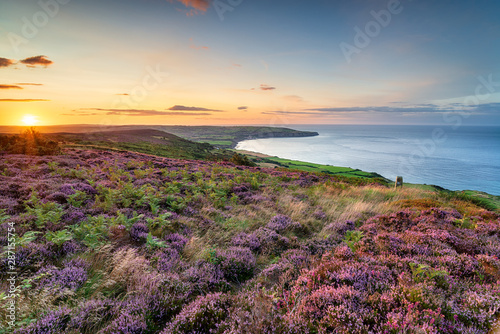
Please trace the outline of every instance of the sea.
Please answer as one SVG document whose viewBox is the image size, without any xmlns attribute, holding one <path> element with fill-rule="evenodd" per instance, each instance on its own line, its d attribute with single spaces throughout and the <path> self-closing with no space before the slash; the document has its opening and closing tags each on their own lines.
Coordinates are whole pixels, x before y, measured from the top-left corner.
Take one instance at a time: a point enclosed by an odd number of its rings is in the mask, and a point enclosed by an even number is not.
<svg viewBox="0 0 500 334">
<path fill-rule="evenodd" d="M 456 128 L 450 126 L 348 125 L 293 125 L 287 127 L 299 130 L 317 131 L 319 136 L 312 137 L 286 138 L 275 138 L 248 140 L 238 143 L 237 149 L 252 151 L 282 158 L 336 166 L 349 167 L 369 172 L 375 172 L 391 180 L 395 180 L 397 176 L 403 176 L 404 182 L 422 184 L 437 185 L 450 190 L 476 190 L 500 196 L 500 126 L 463 126 Z"/>
</svg>

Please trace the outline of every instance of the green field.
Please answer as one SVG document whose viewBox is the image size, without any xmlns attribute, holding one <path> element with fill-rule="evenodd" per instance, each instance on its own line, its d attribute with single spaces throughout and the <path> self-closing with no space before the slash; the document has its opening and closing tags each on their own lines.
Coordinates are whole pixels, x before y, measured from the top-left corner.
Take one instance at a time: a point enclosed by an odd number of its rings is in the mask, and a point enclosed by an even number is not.
<svg viewBox="0 0 500 334">
<path fill-rule="evenodd" d="M 204 142 L 214 146 L 231 146 L 232 144 L 233 143 L 229 140 L 205 140 Z"/>
<path fill-rule="evenodd" d="M 370 178 L 379 178 L 383 179 L 383 177 L 377 173 L 373 173 L 362 171 L 358 169 L 354 169 L 347 167 L 341 167 L 326 165 L 312 163 L 299 161 L 284 159 L 276 157 L 269 157 L 267 158 L 260 158 L 261 162 L 274 164 L 282 168 L 292 169 L 311 172 L 325 173 L 327 174 L 334 175 L 351 177 Z M 385 180 L 388 182 L 390 180 Z"/>
<path fill-rule="evenodd" d="M 223 148 L 234 148 L 238 142 L 251 139 L 273 138 L 292 137 L 307 137 L 319 135 L 316 132 L 302 131 L 292 129 L 275 127 L 243 126 L 163 126 L 155 128 L 178 136 L 190 140 L 197 142 L 205 142 Z"/>
</svg>

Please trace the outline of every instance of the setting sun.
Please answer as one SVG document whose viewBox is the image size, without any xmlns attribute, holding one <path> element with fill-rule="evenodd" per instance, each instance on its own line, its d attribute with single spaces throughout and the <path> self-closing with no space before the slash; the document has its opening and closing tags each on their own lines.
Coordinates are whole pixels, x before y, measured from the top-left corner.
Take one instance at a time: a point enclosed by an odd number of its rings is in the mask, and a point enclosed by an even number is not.
<svg viewBox="0 0 500 334">
<path fill-rule="evenodd" d="M 37 124 L 38 122 L 38 118 L 36 116 L 30 115 L 25 115 L 22 120 L 23 123 L 28 126 L 33 126 Z"/>
</svg>

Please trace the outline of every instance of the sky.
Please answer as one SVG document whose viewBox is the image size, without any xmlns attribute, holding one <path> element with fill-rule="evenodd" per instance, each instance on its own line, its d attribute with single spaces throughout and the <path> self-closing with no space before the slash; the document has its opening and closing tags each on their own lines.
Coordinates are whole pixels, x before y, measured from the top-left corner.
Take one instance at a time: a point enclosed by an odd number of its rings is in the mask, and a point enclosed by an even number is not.
<svg viewBox="0 0 500 334">
<path fill-rule="evenodd" d="M 239 124 L 282 125 L 305 124 L 387 124 L 500 125 L 500 2 L 496 0 L 364 0 L 272 0 L 0 0 L 0 125 L 100 124 L 105 125 L 136 124 L 232 125 Z"/>
</svg>

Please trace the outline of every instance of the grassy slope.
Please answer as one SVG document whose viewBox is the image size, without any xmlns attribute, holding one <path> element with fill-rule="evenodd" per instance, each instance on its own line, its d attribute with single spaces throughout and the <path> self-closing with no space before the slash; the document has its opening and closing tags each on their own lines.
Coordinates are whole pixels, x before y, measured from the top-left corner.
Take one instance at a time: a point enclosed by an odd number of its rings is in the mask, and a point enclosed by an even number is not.
<svg viewBox="0 0 500 334">
<path fill-rule="evenodd" d="M 336 175 L 349 177 L 353 177 L 370 178 L 370 179 L 377 178 L 384 179 L 380 174 L 374 173 L 365 172 L 358 169 L 354 169 L 346 167 L 341 167 L 326 165 L 317 164 L 306 162 L 284 159 L 276 157 L 270 157 L 268 158 L 262 158 L 262 163 L 275 164 L 280 167 L 289 169 L 294 170 L 298 170 L 310 172 L 314 172 L 325 173 L 331 175 Z"/>
<path fill-rule="evenodd" d="M 367 273 L 384 273 L 392 269 L 399 280 L 394 280 L 395 295 L 419 310 L 423 315 L 413 320 L 425 321 L 424 309 L 437 310 L 440 302 L 433 292 L 434 279 L 418 276 L 407 278 L 402 272 L 411 272 L 408 262 L 431 263 L 433 257 L 397 257 L 398 252 L 411 252 L 400 245 L 412 245 L 412 233 L 394 231 L 386 235 L 382 223 L 377 238 L 370 236 L 359 242 L 360 248 L 349 254 L 342 232 L 344 221 L 354 221 L 356 228 L 362 228 L 369 218 L 382 214 L 390 214 L 408 208 L 416 214 L 433 207 L 458 211 L 466 217 L 491 216 L 476 203 L 454 195 L 445 196 L 431 188 L 411 187 L 395 190 L 391 188 L 333 176 L 316 177 L 308 173 L 281 172 L 270 169 L 240 168 L 197 161 L 173 161 L 135 154 L 69 150 L 64 157 L 35 157 L 5 156 L 1 163 L 0 189 L 6 194 L 0 203 L 16 223 L 16 232 L 20 236 L 32 230 L 43 232 L 33 242 L 37 247 L 27 243 L 20 247 L 41 254 L 58 253 L 52 257 L 37 254 L 36 261 L 23 263 L 21 279 L 28 279 L 29 285 L 21 288 L 18 318 L 26 323 L 41 318 L 44 312 L 62 307 L 70 307 L 71 313 L 67 317 L 74 319 L 78 313 L 77 305 L 88 300 L 111 300 L 113 307 L 123 304 L 120 312 L 137 306 L 141 315 L 140 319 L 160 312 L 152 307 L 147 298 L 158 298 L 155 279 L 164 275 L 168 290 L 164 295 L 177 298 L 174 305 L 185 307 L 199 295 L 220 291 L 220 286 L 203 286 L 203 279 L 215 279 L 195 276 L 200 263 L 218 264 L 217 252 L 230 246 L 240 232 L 251 233 L 266 232 L 266 224 L 279 213 L 300 223 L 300 228 L 281 231 L 279 237 L 269 238 L 270 248 L 255 253 L 256 264 L 250 284 L 244 286 L 237 280 L 225 287 L 235 299 L 230 314 L 234 316 L 252 310 L 249 332 L 257 333 L 258 322 L 267 319 L 261 308 L 270 306 L 270 318 L 274 321 L 285 321 L 280 315 L 294 312 L 294 307 L 276 309 L 274 302 L 286 300 L 293 293 L 301 292 L 299 283 L 292 289 L 301 270 L 313 270 L 318 265 L 323 254 L 342 258 L 344 251 L 347 260 L 341 263 L 344 267 L 353 265 L 353 272 L 366 274 L 359 268 L 378 246 L 384 251 L 394 251 L 393 258 L 381 257 L 385 262 L 395 258 L 384 272 L 377 263 L 369 263 Z M 161 247 L 148 244 L 143 240 L 132 240 L 133 210 L 147 216 L 137 220 L 148 226 L 152 235 L 161 239 L 172 233 L 180 233 L 188 241 L 179 251 L 182 262 L 167 271 L 160 269 Z M 52 280 L 39 277 L 38 270 L 49 270 L 57 283 L 57 272 L 51 266 L 62 268 L 71 258 L 82 258 L 88 265 L 86 280 L 75 291 L 50 288 Z M 308 262 L 292 272 L 288 269 L 276 279 L 264 270 L 276 264 L 286 266 L 285 253 L 314 248 L 316 255 L 309 254 Z M 110 320 L 118 316 L 102 306 L 84 318 L 83 333 L 96 333 L 95 328 L 111 327 L 108 332 L 117 332 Z M 67 230 L 75 241 L 91 248 L 70 253 L 61 246 L 49 246 L 46 239 L 53 235 L 53 231 Z M 454 253 L 449 249 L 443 260 L 459 263 L 452 273 L 461 279 L 460 270 L 474 261 L 474 255 Z M 96 190 L 71 198 L 60 195 L 63 184 L 89 184 Z M 482 275 L 491 281 L 499 270 L 477 265 L 471 275 L 472 287 L 476 287 Z M 370 302 L 372 306 L 389 304 L 390 313 L 397 304 L 375 292 Z M 310 300 L 309 307 L 327 308 L 329 295 Z M 297 315 L 300 322 L 314 321 L 305 307 Z M 295 297 L 298 305 L 302 299 L 313 298 L 312 290 Z M 257 303 L 255 307 L 237 304 L 237 297 Z M 401 248 L 385 249 L 384 238 Z M 175 211 L 177 215 L 159 219 L 160 214 Z M 65 214 L 56 219 L 49 213 L 60 210 Z M 338 283 L 349 288 L 351 276 Z M 245 291 L 255 291 L 258 298 L 246 297 Z M 424 223 L 421 233 L 432 233 Z M 189 294 L 181 293 L 187 285 L 193 292 Z M 444 240 L 436 247 L 451 247 Z M 455 310 L 465 322 L 471 319 Z M 473 229 L 452 233 L 477 233 Z M 168 309 L 173 302 L 168 298 L 164 308 Z M 494 290 L 486 285 L 484 296 Z M 52 326 L 61 326 L 58 321 L 51 321 Z M 81 218 L 75 218 L 75 212 L 82 212 Z M 388 297 L 393 290 L 387 289 L 384 296 Z M 271 325 L 259 332 L 269 332 Z M 33 199 L 33 192 L 42 200 Z M 484 312 L 478 305 L 477 314 Z M 211 321 L 213 314 L 205 315 Z M 234 189 L 246 187 L 243 191 Z M 176 315 L 180 309 L 171 312 Z"/>
<path fill-rule="evenodd" d="M 69 133 L 51 134 L 50 137 L 60 141 L 70 142 L 74 146 L 115 150 L 122 150 L 172 158 L 210 160 L 228 160 L 232 157 L 233 151 L 218 149 L 206 144 L 196 143 L 162 131 L 147 129 L 131 130 L 96 132 L 87 134 L 79 133 Z M 247 156 L 262 167 L 279 167 L 291 170 L 296 170 L 309 172 L 324 173 L 331 175 L 369 179 L 384 184 L 390 185 L 391 181 L 376 173 L 372 173 L 346 167 L 331 166 L 278 158 L 249 152 L 235 151 Z M 450 196 L 457 196 L 466 197 L 492 210 L 500 209 L 500 197 L 476 191 L 450 192 L 445 189 L 430 185 L 413 185 L 407 184 L 407 186 L 439 192 L 443 191 Z M 198 129 L 190 129 L 193 127 L 172 127 L 172 129 L 181 129 L 180 134 L 201 139 L 197 136 L 205 136 L 209 134 L 215 138 L 224 137 L 224 133 L 215 134 L 212 127 L 194 127 Z M 231 139 L 241 135 L 240 129 L 248 128 L 254 130 L 260 128 L 250 127 L 232 127 L 228 128 L 220 127 L 226 129 L 227 133 L 240 133 Z M 216 140 L 213 144 L 220 143 Z"/>
<path fill-rule="evenodd" d="M 47 136 L 66 143 L 66 145 L 107 149 L 131 151 L 165 157 L 185 159 L 214 160 L 228 160 L 232 155 L 231 151 L 219 150 L 208 144 L 196 143 L 162 131 L 147 129 L 139 129 L 137 130 L 129 130 L 97 132 L 87 134 L 79 133 L 66 133 L 50 134 Z"/>
<path fill-rule="evenodd" d="M 270 127 L 242 126 L 219 127 L 215 126 L 164 126 L 160 128 L 165 131 L 187 139 L 199 142 L 206 142 L 225 148 L 235 147 L 238 142 L 249 139 L 269 138 L 278 137 L 305 137 L 319 135 L 315 132 L 294 130 L 286 128 Z"/>
<path fill-rule="evenodd" d="M 319 135 L 315 132 L 295 130 L 286 128 L 254 126 L 169 126 L 147 125 L 103 126 L 91 125 L 63 125 L 59 126 L 45 126 L 37 127 L 37 130 L 43 133 L 87 133 L 118 131 L 143 130 L 150 129 L 162 131 L 176 135 L 185 139 L 201 143 L 205 142 L 223 148 L 229 148 L 233 147 L 240 141 L 250 139 L 281 137 L 302 137 Z M 4 133 L 17 134 L 23 131 L 26 127 L 12 126 L 0 126 L 0 133 Z"/>
</svg>

